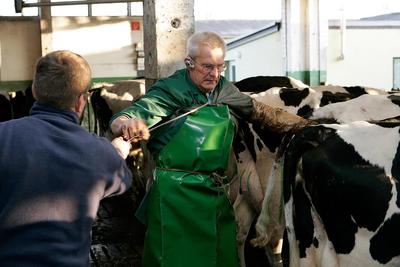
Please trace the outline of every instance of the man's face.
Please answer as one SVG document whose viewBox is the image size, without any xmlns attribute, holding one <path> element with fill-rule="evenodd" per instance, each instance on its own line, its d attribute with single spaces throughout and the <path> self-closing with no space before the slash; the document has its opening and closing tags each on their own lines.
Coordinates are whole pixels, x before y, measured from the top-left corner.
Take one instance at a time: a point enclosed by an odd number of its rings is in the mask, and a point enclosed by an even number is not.
<svg viewBox="0 0 400 267">
<path fill-rule="evenodd" d="M 223 49 L 219 48 L 211 48 L 207 46 L 201 46 L 199 55 L 193 58 L 194 64 L 194 68 L 189 70 L 189 74 L 191 79 L 197 86 L 200 90 L 206 93 L 211 92 L 216 86 L 220 78 L 220 74 L 224 69 L 224 58 Z"/>
</svg>

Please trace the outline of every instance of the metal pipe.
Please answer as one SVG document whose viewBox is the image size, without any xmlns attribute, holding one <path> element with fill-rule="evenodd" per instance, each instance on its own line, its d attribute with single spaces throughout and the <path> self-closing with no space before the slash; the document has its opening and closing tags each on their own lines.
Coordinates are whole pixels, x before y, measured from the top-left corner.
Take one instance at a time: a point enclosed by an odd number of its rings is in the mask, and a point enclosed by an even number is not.
<svg viewBox="0 0 400 267">
<path fill-rule="evenodd" d="M 88 6 L 88 16 L 92 16 L 92 4 L 88 4 L 87 8 Z"/>
<path fill-rule="evenodd" d="M 131 9 L 131 2 L 127 2 L 127 16 L 131 16 L 131 12 L 132 14 Z"/>
<path fill-rule="evenodd" d="M 22 0 L 22 6 L 23 8 L 28 7 L 32 7 L 51 6 L 56 6 L 75 5 L 94 4 L 98 4 L 117 3 L 136 2 L 142 2 L 142 0 L 122 0 L 124 1 L 118 0 L 94 0 L 92 1 L 71 1 L 51 2 L 46 2 L 30 3 L 26 3 Z"/>
<path fill-rule="evenodd" d="M 345 59 L 346 51 L 346 27 L 347 29 L 346 20 L 345 12 L 344 3 L 341 9 L 341 13 L 340 30 L 340 37 L 341 41 L 340 54 L 338 58 L 338 60 L 343 60 Z"/>
</svg>

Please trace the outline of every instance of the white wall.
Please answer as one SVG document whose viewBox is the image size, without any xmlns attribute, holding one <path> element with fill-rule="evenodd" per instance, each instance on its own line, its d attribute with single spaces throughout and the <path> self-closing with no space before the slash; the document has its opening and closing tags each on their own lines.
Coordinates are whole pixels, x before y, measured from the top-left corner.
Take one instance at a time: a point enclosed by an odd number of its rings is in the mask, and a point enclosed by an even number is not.
<svg viewBox="0 0 400 267">
<path fill-rule="evenodd" d="M 393 57 L 400 57 L 400 27 L 382 28 L 367 28 L 351 28 L 346 30 L 345 51 L 345 56 L 343 60 L 339 60 L 341 44 L 340 34 L 339 29 L 329 29 L 328 36 L 327 65 L 327 84 L 350 86 L 363 86 L 379 88 L 389 91 L 393 86 Z M 285 75 L 280 31 L 262 38 L 231 49 L 227 53 L 226 60 L 232 60 L 232 63 L 236 65 L 236 81 L 252 76 L 263 75 L 271 76 L 278 75 Z"/>
<path fill-rule="evenodd" d="M 70 50 L 85 57 L 91 66 L 93 78 L 107 79 L 136 78 L 138 68 L 137 45 L 139 45 L 143 56 L 143 17 L 91 17 L 83 16 L 81 17 L 52 17 L 52 50 Z M 41 55 L 41 36 L 40 25 L 38 17 L 0 17 L 0 89 L 17 90 L 26 88 L 32 79 L 35 62 Z M 131 21 L 139 22 L 140 26 L 139 30 L 132 30 Z"/>
<path fill-rule="evenodd" d="M 0 81 L 31 80 L 33 73 L 33 68 L 36 61 L 41 55 L 40 40 L 40 34 L 39 19 L 26 18 L 16 18 L 4 20 L 0 20 Z"/>
<path fill-rule="evenodd" d="M 114 77 L 133 77 L 137 76 L 137 61 L 136 44 L 143 43 L 143 22 L 142 17 L 52 17 L 53 31 L 53 50 L 57 50 L 68 49 L 80 54 L 87 59 L 92 68 L 93 78 Z M 136 21 L 140 22 L 141 29 L 137 31 L 131 31 L 131 21 Z"/>
<path fill-rule="evenodd" d="M 280 32 L 276 32 L 256 40 L 231 49 L 232 50 L 227 51 L 226 59 L 236 66 L 236 81 L 253 76 L 263 75 L 274 76 L 280 76 L 284 75 L 283 68 L 283 57 L 281 37 Z"/>
<path fill-rule="evenodd" d="M 374 28 L 364 29 L 346 29 L 345 48 L 344 60 L 339 60 L 340 50 L 340 33 L 338 29 L 329 29 L 329 40 L 327 66 L 327 84 L 352 86 L 357 85 L 379 88 L 388 90 L 392 88 L 393 84 L 393 57 L 400 57 L 400 28 L 372 29 Z"/>
</svg>

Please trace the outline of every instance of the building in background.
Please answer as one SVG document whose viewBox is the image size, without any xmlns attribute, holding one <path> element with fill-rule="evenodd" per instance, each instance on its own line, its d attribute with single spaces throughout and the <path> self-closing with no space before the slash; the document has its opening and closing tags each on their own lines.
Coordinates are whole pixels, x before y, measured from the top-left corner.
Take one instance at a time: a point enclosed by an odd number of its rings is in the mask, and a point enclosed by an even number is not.
<svg viewBox="0 0 400 267">
<path fill-rule="evenodd" d="M 339 20 L 329 20 L 326 80 L 326 84 L 350 86 L 356 85 L 380 88 L 386 90 L 400 87 L 400 13 L 393 13 L 380 16 L 365 18 L 358 20 L 346 20 L 346 27 L 342 28 Z M 273 22 L 261 28 L 227 42 L 227 63 L 229 67 L 226 75 L 230 80 L 237 81 L 252 76 L 262 75 L 271 76 L 284 76 L 287 72 L 284 63 L 284 53 L 279 22 Z"/>
<path fill-rule="evenodd" d="M 225 41 L 228 42 L 241 36 L 247 35 L 255 31 L 256 29 L 263 28 L 270 24 L 273 20 L 233 20 L 195 20 L 195 31 L 213 31 L 217 33 L 224 38 Z"/>
<path fill-rule="evenodd" d="M 247 77 L 263 75 L 268 76 L 282 76 L 286 75 L 284 70 L 283 49 L 280 31 L 280 22 L 273 21 L 262 27 L 246 35 L 237 38 L 228 42 L 226 60 L 227 69 L 225 75 L 230 81 L 238 81 Z"/>
<path fill-rule="evenodd" d="M 123 79 L 132 79 L 143 76 L 144 63 L 143 40 L 143 17 L 134 12 L 141 12 L 140 5 L 130 8 L 126 15 L 126 5 L 117 4 L 121 6 L 119 12 L 106 17 L 107 11 L 106 5 L 93 5 L 89 12 L 87 7 L 80 10 L 80 16 L 71 16 L 76 10 L 69 12 L 67 7 L 53 7 L 51 23 L 52 31 L 52 50 L 69 49 L 86 57 L 91 65 L 95 81 L 111 81 Z M 329 20 L 328 45 L 326 55 L 326 84 L 345 85 L 359 85 L 387 89 L 400 88 L 400 12 L 354 20 L 347 20 L 344 29 L 340 20 Z M 228 67 L 224 74 L 229 80 L 236 81 L 249 77 L 261 75 L 272 76 L 284 76 L 289 73 L 286 66 L 281 21 L 269 20 L 196 20 L 195 31 L 209 30 L 219 33 L 227 43 L 226 63 Z M 43 43 L 39 16 L 0 17 L 0 90 L 18 90 L 26 88 L 31 82 L 35 60 L 41 56 Z"/>
</svg>

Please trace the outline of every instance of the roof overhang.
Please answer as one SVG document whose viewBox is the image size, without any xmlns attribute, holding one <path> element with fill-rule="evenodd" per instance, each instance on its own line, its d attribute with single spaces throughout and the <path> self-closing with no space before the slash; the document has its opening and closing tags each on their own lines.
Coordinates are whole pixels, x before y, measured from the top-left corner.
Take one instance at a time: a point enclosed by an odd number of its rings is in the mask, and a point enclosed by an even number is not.
<svg viewBox="0 0 400 267">
<path fill-rule="evenodd" d="M 279 31 L 281 23 L 279 22 L 273 22 L 257 30 L 250 34 L 244 35 L 246 36 L 241 36 L 227 43 L 227 49 L 229 50 L 258 39 L 271 34 Z"/>
</svg>

